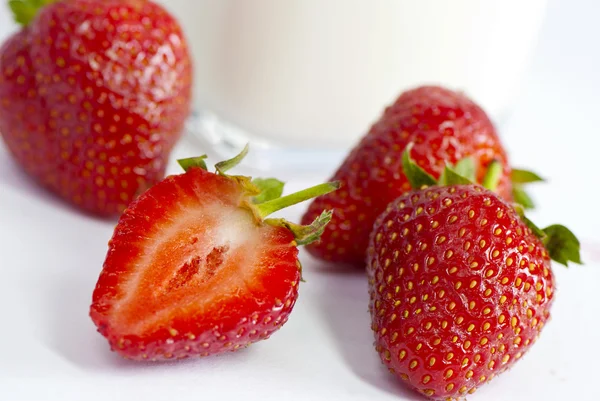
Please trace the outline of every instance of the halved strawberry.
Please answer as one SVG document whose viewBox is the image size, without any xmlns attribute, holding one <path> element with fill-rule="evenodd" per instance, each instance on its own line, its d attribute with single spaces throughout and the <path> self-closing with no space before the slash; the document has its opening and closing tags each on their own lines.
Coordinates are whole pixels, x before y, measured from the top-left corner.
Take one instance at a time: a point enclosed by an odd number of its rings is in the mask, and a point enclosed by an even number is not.
<svg viewBox="0 0 600 401">
<path fill-rule="evenodd" d="M 309 226 L 298 226 L 281 219 L 263 219 L 268 215 L 282 208 L 336 189 L 337 183 L 323 184 L 280 198 L 283 184 L 273 179 L 251 181 L 249 177 L 225 175 L 226 171 L 238 163 L 245 154 L 246 149 L 240 156 L 217 165 L 217 173 L 207 172 L 203 158 L 187 159 L 180 162 L 186 173 L 168 177 L 140 196 L 123 214 L 110 241 L 108 254 L 93 296 L 91 316 L 100 333 L 108 339 L 113 350 L 128 358 L 140 360 L 157 360 L 214 354 L 239 348 L 268 337 L 286 322 L 297 298 L 301 271 L 297 246 L 317 239 L 332 215 L 326 211 Z"/>
</svg>

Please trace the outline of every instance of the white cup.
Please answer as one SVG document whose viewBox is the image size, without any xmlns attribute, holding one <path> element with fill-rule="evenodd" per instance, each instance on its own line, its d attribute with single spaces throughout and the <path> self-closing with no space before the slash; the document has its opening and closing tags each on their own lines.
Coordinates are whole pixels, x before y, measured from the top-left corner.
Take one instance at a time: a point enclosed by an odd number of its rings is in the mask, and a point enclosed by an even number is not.
<svg viewBox="0 0 600 401">
<path fill-rule="evenodd" d="M 193 53 L 195 64 L 195 107 L 206 116 L 216 116 L 222 127 L 238 126 L 237 135 L 247 135 L 251 142 L 295 148 L 347 149 L 363 135 L 382 112 L 402 91 L 421 84 L 439 84 L 464 91 L 487 110 L 493 119 L 499 119 L 509 110 L 530 57 L 544 14 L 546 0 L 508 0 L 498 1 L 464 0 L 163 0 L 164 5 L 181 20 Z"/>
</svg>

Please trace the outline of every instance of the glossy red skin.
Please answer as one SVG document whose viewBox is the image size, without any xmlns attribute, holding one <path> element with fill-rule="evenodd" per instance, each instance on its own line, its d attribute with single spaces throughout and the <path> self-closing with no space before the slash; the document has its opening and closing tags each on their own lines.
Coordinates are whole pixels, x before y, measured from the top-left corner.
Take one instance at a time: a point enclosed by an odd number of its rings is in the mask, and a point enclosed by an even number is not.
<svg viewBox="0 0 600 401">
<path fill-rule="evenodd" d="M 170 150 L 180 136 L 190 108 L 192 69 L 186 43 L 178 23 L 158 5 L 142 0 L 65 0 L 44 7 L 32 23 L 8 39 L 0 50 L 0 133 L 17 163 L 38 182 L 77 207 L 99 215 L 113 215 L 121 212 L 133 198 L 163 177 Z"/>
<path fill-rule="evenodd" d="M 490 162 L 495 159 L 502 163 L 503 171 L 497 191 L 507 200 L 511 200 L 510 169 L 507 156 L 492 124 L 483 110 L 462 94 L 438 87 L 421 87 L 402 94 L 385 112 L 348 156 L 333 176 L 332 180 L 340 180 L 343 185 L 341 189 L 313 201 L 303 218 L 303 224 L 308 224 L 324 209 L 335 209 L 335 213 L 319 242 L 311 244 L 307 248 L 313 256 L 329 261 L 364 266 L 369 234 L 376 218 L 392 200 L 411 189 L 401 165 L 401 157 L 407 145 L 412 142 L 414 146 L 411 155 L 414 161 L 437 179 L 447 162 L 453 164 L 470 155 L 479 165 L 477 177 L 481 181 Z"/>
<path fill-rule="evenodd" d="M 198 301 L 210 290 L 222 291 L 217 300 L 213 299 L 203 310 L 195 309 L 190 302 L 178 303 L 174 300 L 178 295 L 173 291 L 166 291 L 159 279 L 162 273 L 176 267 L 166 262 L 143 267 L 141 271 L 147 274 L 144 285 L 136 287 L 132 301 L 116 310 L 117 301 L 133 291 L 126 287 L 127 279 L 139 270 L 134 267 L 147 252 L 149 242 L 171 228 L 173 223 L 191 219 L 190 213 L 217 204 L 227 210 L 235 211 L 246 195 L 235 180 L 210 173 L 198 168 L 192 168 L 185 174 L 168 177 L 140 196 L 123 214 L 110 241 L 107 256 L 93 296 L 90 314 L 100 333 L 108 339 L 112 349 L 128 359 L 157 361 L 209 355 L 232 351 L 268 337 L 286 322 L 298 296 L 298 284 L 301 279 L 298 258 L 298 250 L 292 234 L 288 229 L 257 223 L 253 234 L 259 236 L 261 257 L 258 265 L 241 265 L 237 267 L 252 272 L 245 286 L 225 291 L 220 280 L 228 274 L 218 273 L 204 285 L 186 287 L 183 291 Z M 127 326 L 134 320 L 142 320 L 151 316 L 165 307 L 176 305 L 180 308 L 170 312 L 168 316 L 142 333 L 130 333 Z M 187 244 L 212 240 L 208 235 L 181 232 L 183 240 L 167 250 L 177 257 Z"/>
<path fill-rule="evenodd" d="M 376 348 L 383 362 L 393 373 L 419 392 L 439 400 L 458 399 L 512 366 L 534 343 L 548 319 L 553 298 L 554 282 L 548 254 L 541 242 L 519 218 L 510 206 L 492 193 L 478 186 L 435 187 L 407 194 L 394 201 L 376 221 L 368 250 L 368 268 L 370 305 Z"/>
</svg>

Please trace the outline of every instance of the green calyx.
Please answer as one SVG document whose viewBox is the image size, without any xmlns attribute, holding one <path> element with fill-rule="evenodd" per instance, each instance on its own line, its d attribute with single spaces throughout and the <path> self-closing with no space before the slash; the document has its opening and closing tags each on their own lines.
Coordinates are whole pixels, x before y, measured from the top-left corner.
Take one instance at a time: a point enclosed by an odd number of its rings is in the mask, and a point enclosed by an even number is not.
<svg viewBox="0 0 600 401">
<path fill-rule="evenodd" d="M 251 181 L 261 192 L 252 199 L 255 204 L 261 204 L 265 202 L 273 200 L 281 197 L 283 193 L 284 186 L 284 182 L 278 180 L 274 178 L 256 178 Z"/>
<path fill-rule="evenodd" d="M 519 169 L 513 169 L 511 174 L 512 188 L 513 186 L 512 192 L 513 198 L 515 202 L 521 205 L 526 209 L 533 209 L 535 206 L 534 202 L 524 189 L 524 187 L 526 184 L 538 182 L 544 182 L 545 180 L 541 177 L 535 173 L 530 171 Z"/>
<path fill-rule="evenodd" d="M 485 175 L 482 181 L 482 186 L 494 192 L 497 192 L 497 188 L 503 172 L 503 168 L 500 162 L 493 160 L 489 165 Z"/>
<path fill-rule="evenodd" d="M 431 186 L 439 184 L 438 183 L 433 176 L 432 176 L 414 162 L 409 154 L 412 149 L 413 145 L 411 142 L 406 148 L 402 155 L 402 167 L 405 174 L 410 184 L 413 189 L 420 189 L 424 187 Z"/>
<path fill-rule="evenodd" d="M 525 214 L 525 210 L 523 206 L 515 203 L 514 207 L 521 218 L 537 237 L 540 238 L 549 254 L 551 259 L 567 267 L 569 266 L 569 262 L 577 264 L 582 264 L 580 253 L 580 242 L 573 232 L 563 225 L 554 224 L 542 229 L 536 226 Z"/>
<path fill-rule="evenodd" d="M 468 184 L 472 184 L 476 182 L 476 166 L 473 158 L 467 157 L 461 160 L 453 166 L 448 164 L 445 167 L 439 179 L 437 180 L 414 162 L 410 155 L 413 145 L 411 142 L 406 148 L 402 156 L 402 166 L 405 174 L 413 189 L 420 189 L 424 187 L 437 185 L 442 186 Z M 503 170 L 501 164 L 494 160 L 489 166 L 483 181 L 483 186 L 495 192 Z"/>
<path fill-rule="evenodd" d="M 288 228 L 295 236 L 295 240 L 298 245 L 305 245 L 318 240 L 323 233 L 326 226 L 332 218 L 333 213 L 330 209 L 329 211 L 323 211 L 320 216 L 315 219 L 310 225 L 298 225 L 290 222 L 284 219 L 268 219 L 264 221 L 275 226 L 280 226 Z"/>
<path fill-rule="evenodd" d="M 301 225 L 290 222 L 284 219 L 273 218 L 265 219 L 272 214 L 285 208 L 336 190 L 340 187 L 340 182 L 333 182 L 320 184 L 282 197 L 284 183 L 274 178 L 256 178 L 234 175 L 227 175 L 226 172 L 238 165 L 248 153 L 250 147 L 246 146 L 240 153 L 231 159 L 220 162 L 215 165 L 216 174 L 236 180 L 244 189 L 247 196 L 240 206 L 249 209 L 253 214 L 258 222 L 263 222 L 270 225 L 284 227 L 289 229 L 298 245 L 305 245 L 318 240 L 322 234 L 327 224 L 331 219 L 333 211 L 325 211 L 309 225 Z M 206 155 L 178 160 L 181 167 L 186 171 L 192 168 L 200 168 L 207 171 Z"/>
<path fill-rule="evenodd" d="M 513 170 L 512 177 L 513 187 L 527 198 L 519 198 L 513 194 L 516 203 L 513 206 L 523 221 L 542 242 L 548 252 L 551 259 L 568 267 L 569 262 L 577 264 L 582 264 L 580 256 L 580 243 L 576 236 L 565 226 L 555 224 L 542 229 L 536 226 L 525 214 L 525 209 L 533 206 L 531 202 L 527 206 L 524 201 L 529 198 L 522 189 L 521 185 L 544 180 L 536 174 L 526 170 Z M 413 145 L 408 145 L 402 156 L 402 163 L 404 172 L 413 188 L 418 189 L 436 185 L 441 186 L 475 184 L 475 163 L 470 157 L 459 161 L 454 167 L 447 164 L 438 181 L 414 162 L 409 155 Z M 502 172 L 502 167 L 499 162 L 494 161 L 489 165 L 481 185 L 492 191 L 496 191 Z"/>
<path fill-rule="evenodd" d="M 53 3 L 58 0 L 9 0 L 8 4 L 13 14 L 14 20 L 19 24 L 23 26 L 27 26 L 35 17 L 41 8 L 45 6 Z"/>
<path fill-rule="evenodd" d="M 414 162 L 411 158 L 410 153 L 414 144 L 410 143 L 406 148 L 402 156 L 402 164 L 404 172 L 413 188 L 418 189 L 424 186 L 457 184 L 476 183 L 476 166 L 473 158 L 467 157 L 461 160 L 454 165 L 447 165 L 439 180 L 437 180 Z M 521 169 L 513 169 L 511 174 L 512 188 L 512 193 L 514 201 L 522 206 L 526 209 L 533 209 L 535 206 L 534 202 L 524 189 L 525 184 L 546 181 L 541 177 L 533 172 Z M 491 191 L 496 192 L 503 172 L 502 164 L 494 159 L 488 166 L 481 185 Z M 451 183 L 445 182 L 449 177 L 456 181 Z M 457 173 L 461 178 L 456 177 Z"/>
</svg>

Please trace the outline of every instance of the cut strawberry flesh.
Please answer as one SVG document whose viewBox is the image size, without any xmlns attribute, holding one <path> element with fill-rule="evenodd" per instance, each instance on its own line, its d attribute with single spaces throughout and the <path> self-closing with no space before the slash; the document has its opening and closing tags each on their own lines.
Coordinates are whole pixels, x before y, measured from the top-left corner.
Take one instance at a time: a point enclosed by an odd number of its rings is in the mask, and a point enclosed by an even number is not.
<svg viewBox="0 0 600 401">
<path fill-rule="evenodd" d="M 142 334 L 149 328 L 167 324 L 174 313 L 180 318 L 183 309 L 196 314 L 218 298 L 246 290 L 254 285 L 254 278 L 263 267 L 260 258 L 260 230 L 251 213 L 243 209 L 233 209 L 228 205 L 214 205 L 208 214 L 206 208 L 199 210 L 181 209 L 179 216 L 165 222 L 152 240 L 147 242 L 139 258 L 133 261 L 133 274 L 123 285 L 125 295 L 113 304 L 114 322 L 130 334 Z"/>
</svg>

